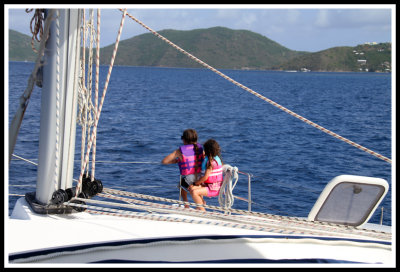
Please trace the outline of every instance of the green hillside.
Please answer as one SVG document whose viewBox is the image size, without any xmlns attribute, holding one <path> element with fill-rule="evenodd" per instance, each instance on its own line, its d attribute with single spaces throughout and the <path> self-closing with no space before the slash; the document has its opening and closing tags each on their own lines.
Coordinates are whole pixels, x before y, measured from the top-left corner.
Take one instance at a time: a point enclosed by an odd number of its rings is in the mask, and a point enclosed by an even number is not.
<svg viewBox="0 0 400 272">
<path fill-rule="evenodd" d="M 314 53 L 310 53 L 305 55 L 294 58 L 278 66 L 278 68 L 284 70 L 300 70 L 304 68 L 314 71 L 330 71 L 334 72 L 353 71 L 383 72 L 387 72 L 391 70 L 391 43 L 381 43 L 379 44 L 365 44 L 354 47 L 336 47 Z"/>
<path fill-rule="evenodd" d="M 9 60 L 12 61 L 35 61 L 37 56 L 35 52 L 33 50 L 31 46 L 31 37 L 28 36 L 13 30 L 9 30 Z M 35 41 L 35 48 L 39 49 L 39 43 Z"/>
<path fill-rule="evenodd" d="M 292 51 L 265 37 L 256 33 L 244 30 L 233 30 L 221 27 L 214 27 L 207 29 L 199 29 L 188 31 L 166 30 L 160 31 L 159 33 L 182 48 L 215 68 L 241 69 L 246 67 L 254 69 L 269 69 L 293 57 L 298 56 L 305 53 Z M 150 33 L 146 33 L 120 42 L 116 59 L 114 64 L 121 65 L 148 66 L 183 67 L 200 67 L 198 64 Z M 113 49 L 113 45 L 101 49 L 101 63 L 105 63 L 110 57 Z"/>
<path fill-rule="evenodd" d="M 313 71 L 332 71 L 337 72 L 352 71 L 386 72 L 391 71 L 391 43 L 365 44 L 352 47 L 336 47 L 314 53 L 295 51 L 289 49 L 259 34 L 245 30 L 234 30 L 222 27 L 214 27 L 212 28 L 186 31 L 170 30 L 163 30 L 159 33 L 187 51 L 215 68 L 222 69 L 246 69 L 269 70 L 300 70 L 304 68 Z M 115 61 L 115 65 L 142 66 L 173 67 L 202 68 L 203 67 L 150 33 L 146 33 L 121 41 Z M 9 61 L 34 61 L 36 56 L 31 47 L 31 37 L 9 29 Z M 100 63 L 108 66 L 114 46 L 111 45 L 100 49 Z"/>
</svg>

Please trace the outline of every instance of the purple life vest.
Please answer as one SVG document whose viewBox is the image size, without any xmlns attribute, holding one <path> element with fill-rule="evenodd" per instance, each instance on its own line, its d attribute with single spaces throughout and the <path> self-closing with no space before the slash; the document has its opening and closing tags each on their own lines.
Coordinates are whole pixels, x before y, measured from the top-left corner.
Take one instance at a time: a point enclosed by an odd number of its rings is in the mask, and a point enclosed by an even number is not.
<svg viewBox="0 0 400 272">
<path fill-rule="evenodd" d="M 188 175 L 198 173 L 202 172 L 201 171 L 201 165 L 204 159 L 203 150 L 202 146 L 199 144 L 197 144 L 198 148 L 198 154 L 196 158 L 196 156 L 193 143 L 188 145 L 184 145 L 180 147 L 180 149 L 182 156 L 182 160 L 179 161 L 178 164 L 180 170 L 180 174 L 183 175 Z"/>
</svg>

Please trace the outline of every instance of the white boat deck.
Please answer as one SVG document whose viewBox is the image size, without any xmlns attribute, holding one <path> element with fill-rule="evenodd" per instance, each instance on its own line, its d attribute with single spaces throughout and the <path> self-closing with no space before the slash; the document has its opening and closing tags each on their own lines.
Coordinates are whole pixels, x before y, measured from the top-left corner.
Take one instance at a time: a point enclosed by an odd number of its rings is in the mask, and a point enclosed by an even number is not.
<svg viewBox="0 0 400 272">
<path fill-rule="evenodd" d="M 76 213 L 68 215 L 39 215 L 32 212 L 24 198 L 20 198 L 17 203 L 13 214 L 8 221 L 8 230 L 12 229 L 5 238 L 11 263 L 42 263 L 94 263 L 98 262 L 129 263 L 218 263 L 223 262 L 246 263 L 250 262 L 263 263 L 277 262 L 282 263 L 295 261 L 300 263 L 319 262 L 390 264 L 392 260 L 390 234 L 378 233 L 381 237 L 368 238 L 368 234 L 377 232 L 353 229 L 353 234 L 347 233 L 342 227 L 342 234 L 333 235 L 331 226 L 326 232 L 314 229 L 315 235 L 307 225 L 313 223 L 300 220 L 297 224 L 298 232 L 293 232 L 291 227 L 280 227 L 276 219 L 265 220 L 264 226 L 271 225 L 263 231 L 232 227 L 236 222 L 207 219 L 176 214 L 168 214 L 167 218 L 175 220 L 184 219 L 193 223 L 163 221 L 91 214 L 87 212 Z M 250 220 L 253 216 L 241 216 Z M 156 219 L 158 214 L 152 214 Z"/>
</svg>

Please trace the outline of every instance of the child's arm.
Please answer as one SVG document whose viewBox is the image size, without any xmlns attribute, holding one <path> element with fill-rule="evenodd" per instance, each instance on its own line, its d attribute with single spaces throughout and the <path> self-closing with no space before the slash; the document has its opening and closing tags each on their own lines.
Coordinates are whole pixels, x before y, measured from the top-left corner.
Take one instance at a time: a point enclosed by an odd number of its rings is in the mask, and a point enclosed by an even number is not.
<svg viewBox="0 0 400 272">
<path fill-rule="evenodd" d="M 161 163 L 164 164 L 173 164 L 178 162 L 178 158 L 182 157 L 181 156 L 181 153 L 179 149 L 176 150 L 172 152 L 172 153 L 168 155 L 164 158 L 163 159 Z"/>
<path fill-rule="evenodd" d="M 193 183 L 193 185 L 200 185 L 200 184 L 205 182 L 208 178 L 211 173 L 212 169 L 212 167 L 210 167 L 206 169 L 204 176 L 203 175 L 200 179 Z"/>
</svg>

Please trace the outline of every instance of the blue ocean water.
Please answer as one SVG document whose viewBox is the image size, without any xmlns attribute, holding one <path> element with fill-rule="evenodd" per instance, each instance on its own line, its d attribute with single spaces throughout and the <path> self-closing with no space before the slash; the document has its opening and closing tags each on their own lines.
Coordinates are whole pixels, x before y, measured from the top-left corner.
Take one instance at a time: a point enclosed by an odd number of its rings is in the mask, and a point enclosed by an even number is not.
<svg viewBox="0 0 400 272">
<path fill-rule="evenodd" d="M 206 69 L 194 69 L 115 66 L 113 70 L 98 127 L 96 165 L 96 178 L 101 180 L 106 187 L 176 199 L 178 198 L 178 169 L 176 165 L 160 165 L 162 158 L 177 148 L 181 143 L 180 137 L 184 129 L 191 128 L 197 129 L 200 144 L 211 138 L 215 139 L 221 144 L 223 161 L 253 175 L 252 180 L 252 210 L 276 214 L 306 217 L 326 184 L 335 177 L 342 174 L 348 174 L 383 178 L 391 185 L 391 164 L 374 157 L 312 127 L 237 87 Z M 351 140 L 390 158 L 391 151 L 391 75 L 372 73 L 291 73 L 283 72 L 223 70 L 230 77 L 308 119 Z M 36 160 L 38 152 L 40 88 L 35 87 L 21 127 L 14 153 L 25 158 Z M 28 78 L 33 68 L 33 63 L 9 62 L 9 123 L 14 115 L 19 98 L 27 86 Z M 36 178 L 36 166 L 17 160 L 12 160 L 9 171 L 9 193 L 22 194 L 35 190 Z M 391 189 L 369 222 L 379 223 L 383 206 L 383 224 L 391 225 L 391 209 L 392 190 Z M 247 176 L 241 176 L 233 194 L 247 198 Z M 80 141 L 80 127 L 78 127 L 76 161 L 75 178 L 79 177 Z M 108 66 L 102 66 L 100 72 L 101 77 L 100 90 L 101 95 Z M 234 208 L 247 209 L 247 202 L 235 200 Z M 18 196 L 9 196 L 9 213 L 11 212 Z M 207 204 L 217 204 L 216 199 L 208 199 Z"/>
</svg>

